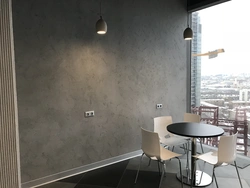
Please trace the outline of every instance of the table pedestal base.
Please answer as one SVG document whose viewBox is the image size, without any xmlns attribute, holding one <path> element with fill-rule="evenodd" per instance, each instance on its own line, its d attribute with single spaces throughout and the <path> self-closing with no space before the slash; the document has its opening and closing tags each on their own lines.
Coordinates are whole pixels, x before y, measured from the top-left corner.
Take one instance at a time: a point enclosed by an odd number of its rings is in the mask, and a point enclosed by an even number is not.
<svg viewBox="0 0 250 188">
<path fill-rule="evenodd" d="M 212 177 L 206 173 L 199 170 L 196 170 L 196 181 L 195 185 L 192 186 L 197 187 L 201 187 L 209 185 L 212 183 Z M 183 183 L 189 185 L 191 184 L 191 171 L 189 170 L 184 170 L 182 171 L 183 179 Z M 180 171 L 179 173 L 178 171 L 177 176 L 178 180 L 182 181 L 181 180 Z M 202 175 L 202 179 L 201 177 Z"/>
</svg>

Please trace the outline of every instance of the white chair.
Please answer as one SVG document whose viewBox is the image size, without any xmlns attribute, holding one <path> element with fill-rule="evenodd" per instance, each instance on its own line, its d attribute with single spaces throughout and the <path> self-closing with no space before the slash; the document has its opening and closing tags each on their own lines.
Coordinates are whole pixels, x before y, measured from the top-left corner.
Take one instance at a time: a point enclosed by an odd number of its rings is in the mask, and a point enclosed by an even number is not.
<svg viewBox="0 0 250 188">
<path fill-rule="evenodd" d="M 187 122 L 194 122 L 199 123 L 200 121 L 200 115 L 196 114 L 188 113 L 184 113 L 184 121 Z"/>
<path fill-rule="evenodd" d="M 213 176 L 215 180 L 217 188 L 218 188 L 218 186 L 215 174 L 215 168 L 221 166 L 222 166 L 233 163 L 234 161 L 234 165 L 236 169 L 237 174 L 240 184 L 241 188 L 242 188 L 242 183 L 240 177 L 235 159 L 236 159 L 236 149 L 237 133 L 232 135 L 226 136 L 221 136 L 219 141 L 218 150 L 219 151 L 214 151 L 206 153 L 200 155 L 194 156 L 195 158 L 200 159 L 214 166 L 213 169 Z"/>
<path fill-rule="evenodd" d="M 196 114 L 189 113 L 185 113 L 184 116 L 184 122 L 187 122 L 200 123 L 200 115 Z M 201 150 L 203 154 L 204 152 L 201 139 L 199 139 Z"/>
<path fill-rule="evenodd" d="M 159 137 L 158 133 L 153 132 L 145 130 L 146 129 L 141 128 L 142 140 L 142 150 L 143 152 L 141 156 L 139 165 L 135 180 L 135 184 L 137 181 L 137 180 L 141 164 L 143 156 L 144 155 L 153 160 L 155 160 L 159 163 L 162 164 L 162 171 L 159 187 L 160 188 L 161 184 L 165 172 L 166 164 L 165 166 L 165 161 L 173 158 L 177 158 L 179 162 L 179 166 L 181 174 L 181 178 L 182 176 L 182 172 L 180 159 L 178 157 L 182 155 L 173 152 L 166 149 L 161 146 L 159 141 Z M 183 180 L 181 180 L 182 182 L 181 181 L 182 188 L 183 188 Z"/>
<path fill-rule="evenodd" d="M 185 144 L 188 144 L 188 140 L 184 137 L 181 137 L 173 134 L 167 131 L 167 126 L 171 124 L 172 124 L 172 117 L 170 116 L 163 116 L 159 117 L 155 117 L 154 120 L 154 132 L 158 133 L 159 134 L 160 142 L 165 146 L 169 147 L 173 147 L 172 150 L 173 152 L 174 146 L 176 146 L 183 145 L 185 153 L 186 153 L 186 148 Z"/>
</svg>

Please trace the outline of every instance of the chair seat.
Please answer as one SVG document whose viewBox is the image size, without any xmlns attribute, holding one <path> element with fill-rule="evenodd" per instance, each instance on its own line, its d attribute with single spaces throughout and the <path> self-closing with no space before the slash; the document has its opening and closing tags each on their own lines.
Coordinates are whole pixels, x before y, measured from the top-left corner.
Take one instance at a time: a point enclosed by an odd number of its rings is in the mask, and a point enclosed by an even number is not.
<svg viewBox="0 0 250 188">
<path fill-rule="evenodd" d="M 166 145 L 169 146 L 173 146 L 182 145 L 188 142 L 188 140 L 187 140 L 184 138 L 183 138 L 176 136 L 171 136 L 167 138 L 163 137 L 160 137 L 160 141 L 161 143 Z"/>
<path fill-rule="evenodd" d="M 216 151 L 210 151 L 212 152 L 203 153 L 205 154 L 195 155 L 194 157 L 202 160 L 212 165 L 216 165 L 218 162 L 218 152 Z M 222 165 L 229 165 L 226 163 L 222 163 L 224 164 L 219 164 Z"/>
<path fill-rule="evenodd" d="M 181 154 L 175 153 L 162 147 L 160 147 L 160 152 L 161 160 L 166 161 L 164 160 L 168 160 L 172 158 L 182 156 Z"/>
<path fill-rule="evenodd" d="M 168 160 L 172 158 L 182 156 L 182 155 L 171 151 L 161 146 L 160 149 L 160 160 L 164 160 L 162 161 Z M 150 159 L 155 160 L 159 160 L 155 157 L 150 157 Z"/>
</svg>

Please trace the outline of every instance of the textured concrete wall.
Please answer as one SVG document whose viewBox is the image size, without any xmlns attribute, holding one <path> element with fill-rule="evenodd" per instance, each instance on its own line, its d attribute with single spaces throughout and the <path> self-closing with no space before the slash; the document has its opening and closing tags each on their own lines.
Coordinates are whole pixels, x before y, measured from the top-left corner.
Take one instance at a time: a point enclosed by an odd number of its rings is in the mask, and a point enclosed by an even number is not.
<svg viewBox="0 0 250 188">
<path fill-rule="evenodd" d="M 153 117 L 163 115 L 172 115 L 175 121 L 181 120 L 186 107 L 186 44 L 182 37 L 182 33 L 186 26 L 185 0 L 179 0 L 135 0 L 108 0 L 102 2 L 103 16 L 108 25 L 108 33 L 104 36 L 96 35 L 95 30 L 95 23 L 98 19 L 99 1 L 95 0 L 29 0 L 23 1 L 13 0 L 13 13 L 18 101 L 20 136 L 22 183 L 56 173 L 140 149 L 140 126 L 153 130 Z M 84 118 L 84 111 L 95 110 L 95 118 Z M 163 103 L 163 109 L 157 110 L 156 103 Z"/>
</svg>

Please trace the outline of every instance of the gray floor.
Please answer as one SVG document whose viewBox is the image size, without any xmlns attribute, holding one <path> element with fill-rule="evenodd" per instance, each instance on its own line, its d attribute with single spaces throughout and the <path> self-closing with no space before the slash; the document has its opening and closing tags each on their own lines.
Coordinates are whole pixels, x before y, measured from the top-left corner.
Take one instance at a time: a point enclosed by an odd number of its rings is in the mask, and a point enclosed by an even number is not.
<svg viewBox="0 0 250 188">
<path fill-rule="evenodd" d="M 113 187 L 120 188 L 141 188 L 158 187 L 160 176 L 159 176 L 157 163 L 153 161 L 149 167 L 148 164 L 148 158 L 144 157 L 137 183 L 136 185 L 133 184 L 136 172 L 139 162 L 139 156 L 128 161 L 127 161 L 101 169 L 94 171 L 89 174 L 82 174 L 77 177 L 68 178 L 68 179 L 38 187 L 41 188 L 109 188 Z M 223 167 L 218 167 L 215 171 L 218 183 L 220 188 L 240 188 L 240 186 L 235 167 L 230 165 Z M 181 187 L 180 183 L 176 177 L 176 173 L 179 169 L 178 162 L 175 158 L 170 161 L 167 161 L 167 171 L 166 175 L 163 179 L 161 188 L 172 188 Z M 238 167 L 241 178 L 242 183 L 244 188 L 250 188 L 250 165 L 242 169 Z M 212 166 L 207 164 L 204 171 L 211 175 L 212 173 Z M 182 167 L 184 170 L 186 163 L 186 155 L 181 156 Z M 211 188 L 216 188 L 215 182 L 205 187 Z M 175 148 L 175 152 L 183 153 L 183 150 L 180 148 Z M 199 161 L 197 166 L 198 169 L 203 167 L 203 163 Z M 190 186 L 184 185 L 185 188 Z"/>
</svg>

